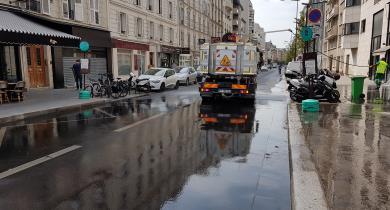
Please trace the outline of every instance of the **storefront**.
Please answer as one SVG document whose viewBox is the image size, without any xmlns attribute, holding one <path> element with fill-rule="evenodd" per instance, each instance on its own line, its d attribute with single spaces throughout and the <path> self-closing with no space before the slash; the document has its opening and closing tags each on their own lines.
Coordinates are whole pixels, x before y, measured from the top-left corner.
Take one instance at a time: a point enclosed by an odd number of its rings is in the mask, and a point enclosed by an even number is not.
<svg viewBox="0 0 390 210">
<path fill-rule="evenodd" d="M 113 70 L 114 76 L 118 76 L 122 77 L 125 76 L 125 77 L 130 75 L 130 72 L 132 72 L 137 76 L 145 72 L 146 68 L 147 57 L 149 58 L 150 54 L 149 49 L 150 51 L 150 46 L 145 44 L 136 43 L 124 41 L 123 40 L 113 39 L 112 41 L 113 51 L 112 49 L 113 63 Z"/>
<path fill-rule="evenodd" d="M 20 61 L 20 55 L 18 46 L 13 45 L 9 46 L 0 44 L 0 80 L 5 81 L 14 82 L 23 80 L 22 75 L 22 70 L 20 64 L 19 59 Z"/>
<path fill-rule="evenodd" d="M 182 54 L 188 54 L 190 53 L 190 49 L 188 48 L 181 48 L 163 45 L 161 45 L 158 55 L 159 66 L 169 68 L 167 67 L 172 67 L 173 64 L 179 65 L 179 55 Z"/>
<path fill-rule="evenodd" d="M 53 87 L 53 70 L 51 49 L 52 47 L 67 46 L 77 46 L 80 41 L 79 37 L 56 30 L 14 13 L 10 11 L 0 10 L 0 16 L 2 20 L 0 24 L 0 79 L 10 82 L 25 81 L 27 88 Z"/>
<path fill-rule="evenodd" d="M 88 76 L 90 78 L 99 78 L 99 74 L 112 73 L 111 62 L 111 48 L 112 46 L 110 34 L 108 31 L 96 29 L 74 26 L 60 25 L 65 30 L 71 30 L 71 33 L 76 36 L 81 37 L 82 41 L 87 41 L 90 45 L 90 49 L 88 53 L 83 53 L 79 50 L 78 46 L 72 47 L 53 48 L 53 55 L 55 59 L 54 66 L 54 88 L 74 87 L 75 84 L 72 69 L 72 67 L 76 60 L 84 57 L 89 59 L 90 66 L 91 72 Z"/>
</svg>

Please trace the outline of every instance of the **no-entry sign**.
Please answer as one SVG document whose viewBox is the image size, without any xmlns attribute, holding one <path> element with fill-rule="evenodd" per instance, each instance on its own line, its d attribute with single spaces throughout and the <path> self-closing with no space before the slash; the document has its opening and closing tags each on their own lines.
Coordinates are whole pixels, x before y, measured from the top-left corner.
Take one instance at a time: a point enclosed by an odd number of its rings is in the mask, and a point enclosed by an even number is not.
<svg viewBox="0 0 390 210">
<path fill-rule="evenodd" d="M 316 7 L 315 9 L 311 9 L 309 12 L 308 17 L 309 15 L 309 21 L 313 23 L 317 23 L 321 20 L 321 16 L 322 16 L 321 10 L 317 9 Z"/>
</svg>

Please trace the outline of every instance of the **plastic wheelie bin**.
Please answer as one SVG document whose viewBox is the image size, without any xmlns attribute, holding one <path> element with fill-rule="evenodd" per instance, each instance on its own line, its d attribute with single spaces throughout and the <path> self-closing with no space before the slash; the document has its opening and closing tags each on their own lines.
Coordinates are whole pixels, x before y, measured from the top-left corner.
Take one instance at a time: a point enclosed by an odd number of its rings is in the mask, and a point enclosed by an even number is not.
<svg viewBox="0 0 390 210">
<path fill-rule="evenodd" d="M 352 84 L 351 91 L 352 101 L 356 101 L 364 98 L 366 96 L 363 93 L 364 81 L 366 77 L 367 76 L 352 76 L 351 79 L 351 86 Z"/>
</svg>

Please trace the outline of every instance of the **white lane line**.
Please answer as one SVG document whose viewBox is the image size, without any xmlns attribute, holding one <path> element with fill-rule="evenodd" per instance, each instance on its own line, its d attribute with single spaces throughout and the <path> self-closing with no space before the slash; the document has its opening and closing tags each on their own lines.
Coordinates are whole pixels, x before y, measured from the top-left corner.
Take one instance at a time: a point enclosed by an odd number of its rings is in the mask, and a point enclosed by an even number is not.
<svg viewBox="0 0 390 210">
<path fill-rule="evenodd" d="M 108 116 L 114 118 L 118 116 L 116 116 L 111 114 L 99 108 L 95 108 L 95 110 L 104 114 Z"/>
<path fill-rule="evenodd" d="M 165 115 L 165 113 L 161 113 L 156 115 L 155 115 L 149 118 L 144 119 L 137 122 L 123 127 L 118 129 L 114 130 L 114 132 L 121 132 L 129 129 L 139 125 L 146 122 L 160 117 L 164 115 Z"/>
<path fill-rule="evenodd" d="M 78 149 L 82 147 L 83 146 L 76 145 L 72 145 L 74 146 L 71 146 L 62 150 L 56 152 L 43 157 L 26 163 L 16 167 L 8 170 L 4 172 L 0 173 L 0 180 L 17 173 L 23 171 L 27 169 L 45 162 L 55 158 L 63 155 L 70 152 Z"/>
</svg>

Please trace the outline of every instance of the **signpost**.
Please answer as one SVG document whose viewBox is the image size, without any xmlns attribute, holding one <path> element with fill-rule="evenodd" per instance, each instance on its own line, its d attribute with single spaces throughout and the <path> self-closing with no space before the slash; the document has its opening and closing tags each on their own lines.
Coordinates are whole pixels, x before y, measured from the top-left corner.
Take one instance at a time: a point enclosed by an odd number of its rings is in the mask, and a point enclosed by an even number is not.
<svg viewBox="0 0 390 210">
<path fill-rule="evenodd" d="M 309 26 L 305 26 L 301 28 L 301 30 L 300 34 L 303 41 L 307 42 L 312 40 L 313 35 L 313 31 L 311 27 Z"/>
<path fill-rule="evenodd" d="M 90 73 L 89 65 L 89 61 L 90 60 L 86 59 L 86 52 L 88 52 L 90 48 L 90 46 L 88 42 L 86 41 L 82 41 L 81 43 L 80 41 L 79 48 L 81 52 L 83 52 L 84 56 L 83 54 L 84 59 L 80 59 L 81 65 L 81 72 L 83 75 L 83 80 L 84 84 L 83 85 L 85 91 L 86 86 L 85 75 L 89 73 Z"/>
<path fill-rule="evenodd" d="M 317 23 L 321 20 L 322 14 L 321 15 L 321 10 L 320 10 L 316 8 L 312 9 L 311 9 L 308 15 L 309 19 L 310 22 L 313 23 Z"/>
</svg>

